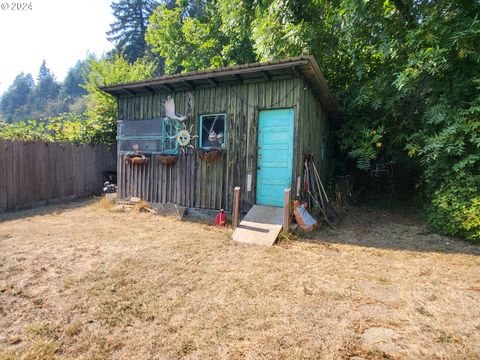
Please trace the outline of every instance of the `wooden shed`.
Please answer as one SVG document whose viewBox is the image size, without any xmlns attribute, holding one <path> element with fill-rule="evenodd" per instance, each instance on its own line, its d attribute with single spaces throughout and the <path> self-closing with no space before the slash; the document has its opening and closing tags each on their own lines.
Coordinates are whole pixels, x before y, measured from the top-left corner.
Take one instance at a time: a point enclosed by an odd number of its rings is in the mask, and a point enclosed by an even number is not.
<svg viewBox="0 0 480 360">
<path fill-rule="evenodd" d="M 135 196 L 151 202 L 172 202 L 186 207 L 231 210 L 234 186 L 240 186 L 242 190 L 241 211 L 248 211 L 253 204 L 283 206 L 283 189 L 290 186 L 295 196 L 302 180 L 304 154 L 312 154 L 324 177 L 327 165 L 328 119 L 336 115 L 335 101 L 313 56 L 304 56 L 294 58 L 163 76 L 143 81 L 107 86 L 100 89 L 118 98 L 118 198 Z M 136 156 L 139 162 L 131 161 Z"/>
</svg>

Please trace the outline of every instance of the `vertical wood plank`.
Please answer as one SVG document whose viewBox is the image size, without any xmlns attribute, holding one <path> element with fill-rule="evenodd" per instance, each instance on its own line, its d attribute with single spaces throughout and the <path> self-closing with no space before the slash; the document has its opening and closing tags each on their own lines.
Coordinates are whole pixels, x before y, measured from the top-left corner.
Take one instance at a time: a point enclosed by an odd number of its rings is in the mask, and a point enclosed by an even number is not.
<svg viewBox="0 0 480 360">
<path fill-rule="evenodd" d="M 283 229 L 284 233 L 289 231 L 290 221 L 290 196 L 291 188 L 287 188 L 284 190 L 284 194 L 283 215 Z"/>
<path fill-rule="evenodd" d="M 240 200 L 240 194 L 241 188 L 238 186 L 234 188 L 233 202 L 232 209 L 232 226 L 234 230 L 237 226 L 238 226 L 239 222 Z"/>
</svg>

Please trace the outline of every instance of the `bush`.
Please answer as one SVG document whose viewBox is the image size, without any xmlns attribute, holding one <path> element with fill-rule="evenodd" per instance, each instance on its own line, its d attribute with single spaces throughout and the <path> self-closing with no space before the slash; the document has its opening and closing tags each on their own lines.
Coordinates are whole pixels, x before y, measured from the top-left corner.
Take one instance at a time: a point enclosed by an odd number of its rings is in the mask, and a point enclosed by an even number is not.
<svg viewBox="0 0 480 360">
<path fill-rule="evenodd" d="M 0 124 L 0 139 L 11 140 L 34 141 L 57 142 L 97 143 L 96 134 L 95 124 L 90 120 L 80 116 L 69 113 L 65 113 L 57 117 L 50 118 L 40 121 L 33 120 L 16 122 L 7 124 Z"/>
<path fill-rule="evenodd" d="M 480 242 L 480 176 L 466 176 L 459 179 L 445 181 L 434 194 L 431 204 L 428 209 L 428 220 L 433 228 L 447 235 L 458 236 L 476 242 Z"/>
</svg>

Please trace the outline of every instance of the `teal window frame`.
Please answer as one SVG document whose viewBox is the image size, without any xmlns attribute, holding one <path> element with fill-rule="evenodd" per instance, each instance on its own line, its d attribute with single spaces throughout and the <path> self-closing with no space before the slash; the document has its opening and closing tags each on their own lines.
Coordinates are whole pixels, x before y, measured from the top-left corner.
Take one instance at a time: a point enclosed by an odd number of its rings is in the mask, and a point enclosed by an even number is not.
<svg viewBox="0 0 480 360">
<path fill-rule="evenodd" d="M 210 114 L 204 114 L 200 115 L 199 122 L 199 138 L 198 140 L 200 149 L 210 150 L 213 149 L 226 150 L 227 146 L 227 137 L 226 135 L 228 130 L 227 127 L 227 114 L 225 113 L 212 113 Z M 209 117 L 212 116 L 223 116 L 224 127 L 223 132 L 224 142 L 223 140 L 224 147 L 204 146 L 203 143 L 203 135 L 204 131 L 203 124 L 203 118 L 205 117 Z"/>
<path fill-rule="evenodd" d="M 178 134 L 178 127 L 177 125 L 178 121 L 166 118 L 163 122 L 162 141 L 162 146 L 163 150 L 161 154 L 174 155 L 178 154 L 179 150 L 178 143 L 176 139 Z M 165 144 L 167 140 L 172 141 L 175 145 L 176 146 L 172 149 L 165 150 Z M 168 126 L 172 127 L 176 130 L 175 131 L 174 135 L 167 135 L 167 132 L 166 127 Z M 174 136 L 173 138 L 171 137 Z"/>
<path fill-rule="evenodd" d="M 142 151 L 142 153 L 147 154 L 170 155 L 177 155 L 179 152 L 179 147 L 176 138 L 178 134 L 178 130 L 177 121 L 172 119 L 166 118 L 161 118 L 162 124 L 162 134 L 144 135 L 122 135 L 124 136 L 117 135 L 117 141 L 126 141 L 130 140 L 135 141 L 148 140 L 161 141 L 162 145 L 162 151 Z M 176 146 L 167 150 L 165 150 L 167 140 L 169 140 Z M 175 129 L 174 136 L 171 132 L 167 136 L 167 128 L 168 124 Z M 121 154 L 125 154 L 127 155 L 136 153 L 133 151 L 120 151 Z M 128 121 L 136 121 L 134 120 L 125 120 Z"/>
</svg>

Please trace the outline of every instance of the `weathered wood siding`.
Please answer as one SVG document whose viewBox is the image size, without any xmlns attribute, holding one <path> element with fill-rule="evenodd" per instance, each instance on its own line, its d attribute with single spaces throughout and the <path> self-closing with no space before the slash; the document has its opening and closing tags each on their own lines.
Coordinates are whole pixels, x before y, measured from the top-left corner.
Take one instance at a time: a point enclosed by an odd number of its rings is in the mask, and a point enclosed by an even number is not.
<svg viewBox="0 0 480 360">
<path fill-rule="evenodd" d="M 296 172 L 297 176 L 303 176 L 303 164 L 304 154 L 313 154 L 317 167 L 324 182 L 327 170 L 327 130 L 328 123 L 326 113 L 321 106 L 308 85 L 304 83 L 300 90 L 299 101 L 299 120 L 296 124 L 298 127 L 297 137 L 298 143 L 296 155 L 298 160 L 293 163 L 296 167 Z"/>
<path fill-rule="evenodd" d="M 44 204 L 51 201 L 98 194 L 102 192 L 103 179 L 102 171 L 115 170 L 116 163 L 115 149 L 104 145 L 82 145 L 67 143 L 54 143 L 11 141 L 0 140 L 0 211 L 7 211 Z"/>
<path fill-rule="evenodd" d="M 193 114 L 186 126 L 194 125 L 193 133 L 198 134 L 199 118 L 201 114 L 222 113 L 227 114 L 226 127 L 226 150 L 221 159 L 210 164 L 198 158 L 195 151 L 189 150 L 186 155 L 180 155 L 179 159 L 174 165 L 162 165 L 154 155 L 148 165 L 131 165 L 125 163 L 123 156 L 118 155 L 119 197 L 139 196 L 147 201 L 164 202 L 171 201 L 184 206 L 202 208 L 231 210 L 234 186 L 242 186 L 241 209 L 246 212 L 254 203 L 256 188 L 258 111 L 265 109 L 293 108 L 295 112 L 295 136 L 294 173 L 292 177 L 292 187 L 295 188 L 297 173 L 302 174 L 301 165 L 304 152 L 313 152 L 319 160 L 322 123 L 325 119 L 320 108 L 304 80 L 298 78 L 214 87 L 199 87 L 190 91 L 194 100 Z M 177 114 L 185 114 L 188 91 L 170 93 L 166 91 L 149 95 L 120 97 L 118 101 L 119 120 L 138 120 L 165 117 L 163 102 L 169 94 L 174 96 Z M 251 191 L 247 191 L 247 174 L 252 176 Z"/>
</svg>

